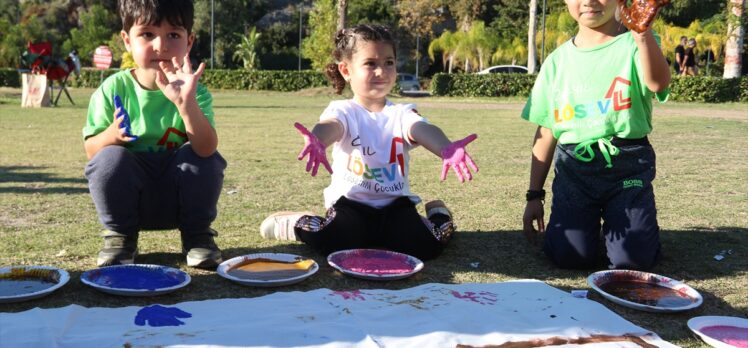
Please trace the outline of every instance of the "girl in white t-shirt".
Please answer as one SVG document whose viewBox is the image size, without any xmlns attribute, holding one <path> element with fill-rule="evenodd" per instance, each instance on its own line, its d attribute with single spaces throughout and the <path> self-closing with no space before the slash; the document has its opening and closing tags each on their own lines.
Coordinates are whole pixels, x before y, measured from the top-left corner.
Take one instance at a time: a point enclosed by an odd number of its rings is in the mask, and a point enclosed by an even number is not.
<svg viewBox="0 0 748 348">
<path fill-rule="evenodd" d="M 325 217 L 317 216 L 310 212 L 282 212 L 271 215 L 261 225 L 262 237 L 285 240 L 300 240 L 327 254 L 340 250 L 356 248 L 382 248 L 405 253 L 424 259 L 430 259 L 439 255 L 455 230 L 451 214 L 442 201 L 438 200 L 426 203 L 427 218 L 420 217 L 415 205 L 422 200 L 410 191 L 408 178 L 409 166 L 409 149 L 421 145 L 443 159 L 442 180 L 446 178 L 448 170 L 452 168 L 460 181 L 473 179 L 469 166 L 476 172 L 477 168 L 464 147 L 478 137 L 474 134 L 456 142 L 451 142 L 438 127 L 430 124 L 417 113 L 413 104 L 394 104 L 385 98 L 396 83 L 396 58 L 394 41 L 388 29 L 377 25 L 360 25 L 338 31 L 335 39 L 334 62 L 328 65 L 326 72 L 339 95 L 348 82 L 354 94 L 353 99 L 333 101 L 325 110 L 311 132 L 299 123 L 294 124 L 305 139 L 305 146 L 297 159 L 308 157 L 306 171 L 315 177 L 320 163 L 331 173 L 331 185 L 324 190 L 325 206 L 328 210 Z M 331 166 L 327 160 L 326 147 L 333 145 Z"/>
</svg>

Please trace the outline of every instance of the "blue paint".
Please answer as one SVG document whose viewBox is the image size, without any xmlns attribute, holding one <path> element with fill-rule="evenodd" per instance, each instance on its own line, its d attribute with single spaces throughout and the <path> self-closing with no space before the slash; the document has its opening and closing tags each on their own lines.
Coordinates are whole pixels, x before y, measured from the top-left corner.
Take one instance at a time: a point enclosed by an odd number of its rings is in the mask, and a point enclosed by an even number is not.
<svg viewBox="0 0 748 348">
<path fill-rule="evenodd" d="M 124 107 L 121 99 L 118 95 L 114 95 L 114 103 L 115 109 L 119 108 L 121 110 L 119 116 L 123 116 L 123 120 L 120 124 L 120 128 L 125 128 L 125 135 L 129 137 L 134 138 L 132 141 L 136 141 L 138 137 L 132 134 L 131 123 L 128 112 Z"/>
<path fill-rule="evenodd" d="M 139 310 L 134 320 L 134 324 L 140 326 L 145 326 L 147 321 L 148 326 L 156 327 L 169 326 L 178 326 L 186 324 L 177 318 L 191 318 L 192 314 L 184 311 L 176 307 L 165 307 L 158 305 L 151 305 L 153 306 L 144 307 Z"/>
<path fill-rule="evenodd" d="M 106 267 L 85 272 L 82 277 L 86 278 L 91 282 L 101 286 L 119 289 L 154 290 L 172 287 L 180 284 L 186 281 L 186 274 L 180 271 L 158 267 L 134 266 L 122 266 Z"/>
</svg>

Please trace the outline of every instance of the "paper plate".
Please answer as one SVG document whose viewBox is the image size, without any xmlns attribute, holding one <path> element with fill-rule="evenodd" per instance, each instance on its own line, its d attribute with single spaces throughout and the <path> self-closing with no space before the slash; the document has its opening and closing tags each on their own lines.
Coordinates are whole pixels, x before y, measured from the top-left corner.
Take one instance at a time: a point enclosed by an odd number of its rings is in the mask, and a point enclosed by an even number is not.
<svg viewBox="0 0 748 348">
<path fill-rule="evenodd" d="M 329 264 L 334 268 L 345 274 L 359 278 L 373 280 L 394 280 L 406 278 L 420 271 L 424 266 L 423 262 L 415 257 L 405 254 L 391 251 L 374 249 L 351 249 L 335 252 L 329 255 L 327 259 Z"/>
<path fill-rule="evenodd" d="M 191 280 L 190 276 L 181 270 L 165 266 L 145 264 L 134 264 L 130 265 L 118 265 L 98 268 L 84 272 L 81 276 L 81 282 L 103 292 L 117 295 L 130 296 L 150 296 L 159 295 L 171 292 L 181 288 L 189 284 Z"/>
<path fill-rule="evenodd" d="M 587 282 L 594 290 L 607 299 L 621 305 L 640 310 L 651 312 L 675 312 L 689 310 L 700 306 L 703 301 L 702 296 L 695 290 L 682 282 L 663 276 L 651 273 L 628 270 L 610 270 L 593 273 L 588 277 Z"/>
<path fill-rule="evenodd" d="M 738 347 L 743 348 L 748 347 L 748 319 L 735 317 L 723 316 L 701 316 L 692 318 L 687 323 L 688 327 L 705 342 L 713 347 L 720 348 L 731 348 Z"/>
<path fill-rule="evenodd" d="M 69 274 L 64 270 L 48 266 L 12 266 L 0 268 L 0 303 L 7 303 L 24 301 L 42 297 L 51 293 L 63 286 L 69 281 Z"/>
<path fill-rule="evenodd" d="M 217 272 L 220 276 L 243 285 L 265 287 L 271 287 L 288 285 L 300 282 L 313 275 L 319 270 L 319 266 L 314 260 L 297 255 L 281 253 L 258 253 L 235 257 L 225 261 L 218 266 Z M 302 263 L 307 263 L 308 268 Z"/>
</svg>

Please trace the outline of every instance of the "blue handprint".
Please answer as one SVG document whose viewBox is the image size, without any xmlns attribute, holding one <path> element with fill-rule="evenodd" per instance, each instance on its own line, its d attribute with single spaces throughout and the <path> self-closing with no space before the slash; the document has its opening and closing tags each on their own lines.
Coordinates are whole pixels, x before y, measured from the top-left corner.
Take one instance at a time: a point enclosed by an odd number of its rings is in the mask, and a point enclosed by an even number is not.
<svg viewBox="0 0 748 348">
<path fill-rule="evenodd" d="M 185 323 L 176 318 L 189 318 L 193 315 L 175 307 L 165 307 L 158 305 L 151 305 L 153 306 L 144 307 L 139 310 L 134 320 L 134 323 L 139 326 L 145 326 L 147 321 L 149 326 L 155 327 L 168 326 L 177 326 L 184 325 Z"/>
<path fill-rule="evenodd" d="M 122 111 L 119 114 L 123 116 L 123 120 L 121 124 L 120 123 L 120 128 L 125 128 L 125 135 L 129 137 L 134 138 L 132 141 L 138 140 L 136 139 L 139 137 L 132 134 L 131 123 L 128 112 L 124 107 L 121 99 L 118 95 L 114 95 L 114 103 L 115 109 L 118 108 Z"/>
</svg>

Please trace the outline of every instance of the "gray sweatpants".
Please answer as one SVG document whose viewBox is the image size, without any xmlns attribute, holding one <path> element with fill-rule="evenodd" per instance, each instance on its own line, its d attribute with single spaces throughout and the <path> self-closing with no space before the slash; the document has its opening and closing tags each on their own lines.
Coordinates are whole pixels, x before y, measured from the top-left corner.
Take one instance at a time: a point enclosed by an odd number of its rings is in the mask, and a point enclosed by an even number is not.
<svg viewBox="0 0 748 348">
<path fill-rule="evenodd" d="M 557 266 L 564 268 L 595 268 L 605 259 L 609 268 L 649 269 L 657 262 L 660 252 L 659 227 L 657 222 L 655 200 L 652 183 L 655 177 L 655 154 L 651 145 L 619 145 L 620 155 L 613 157 L 613 168 L 605 168 L 606 162 L 597 148 L 595 159 L 590 163 L 581 162 L 574 157 L 574 145 L 558 145 L 555 154 L 555 178 L 553 182 L 553 198 L 550 217 L 546 230 L 544 251 Z M 605 257 L 601 256 L 602 236 L 604 240 Z"/>
<path fill-rule="evenodd" d="M 187 143 L 175 150 L 158 153 L 133 153 L 121 146 L 108 146 L 100 150 L 86 166 L 84 175 L 88 178 L 90 192 L 100 220 L 105 229 L 124 234 L 132 234 L 144 229 L 169 229 L 178 228 L 187 235 L 204 231 L 208 228 L 217 216 L 217 203 L 222 187 L 224 170 L 227 163 L 218 152 L 208 158 L 201 158 L 194 153 L 190 144 Z"/>
</svg>

